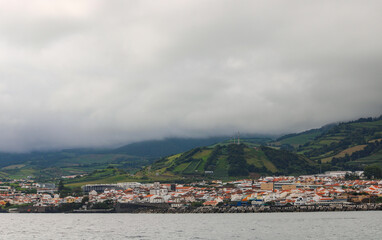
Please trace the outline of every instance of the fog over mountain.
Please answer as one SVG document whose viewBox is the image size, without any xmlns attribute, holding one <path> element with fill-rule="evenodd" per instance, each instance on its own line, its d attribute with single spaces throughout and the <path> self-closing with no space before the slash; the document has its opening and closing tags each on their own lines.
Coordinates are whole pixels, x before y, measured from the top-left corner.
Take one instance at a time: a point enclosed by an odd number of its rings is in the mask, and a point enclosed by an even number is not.
<svg viewBox="0 0 382 240">
<path fill-rule="evenodd" d="M 0 0 L 0 151 L 24 151 L 42 149 L 109 146 L 144 140 L 168 137 L 196 137 L 228 135 L 235 131 L 264 134 L 275 134 L 306 130 L 333 122 L 380 115 L 382 111 L 382 27 L 382 1 L 211 1 L 207 0 L 173 1 L 74 1 L 10 1 Z"/>
</svg>

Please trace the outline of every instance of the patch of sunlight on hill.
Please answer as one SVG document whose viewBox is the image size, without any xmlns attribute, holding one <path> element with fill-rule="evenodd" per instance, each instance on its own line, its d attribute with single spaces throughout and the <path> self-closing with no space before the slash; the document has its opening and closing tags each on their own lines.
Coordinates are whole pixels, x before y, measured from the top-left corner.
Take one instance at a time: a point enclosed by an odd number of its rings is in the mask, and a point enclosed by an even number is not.
<svg viewBox="0 0 382 240">
<path fill-rule="evenodd" d="M 173 155 L 169 157 L 168 158 L 169 161 L 168 162 L 174 161 L 174 160 L 182 155 L 182 153 L 178 153 L 180 154 Z"/>
<path fill-rule="evenodd" d="M 212 151 L 212 149 L 205 149 L 200 152 L 196 152 L 198 153 L 194 154 L 193 158 L 198 159 L 203 159 L 203 160 L 207 159 Z"/>
<path fill-rule="evenodd" d="M 174 172 L 181 172 L 185 170 L 188 166 L 190 163 L 183 163 L 179 165 L 174 168 Z"/>
</svg>

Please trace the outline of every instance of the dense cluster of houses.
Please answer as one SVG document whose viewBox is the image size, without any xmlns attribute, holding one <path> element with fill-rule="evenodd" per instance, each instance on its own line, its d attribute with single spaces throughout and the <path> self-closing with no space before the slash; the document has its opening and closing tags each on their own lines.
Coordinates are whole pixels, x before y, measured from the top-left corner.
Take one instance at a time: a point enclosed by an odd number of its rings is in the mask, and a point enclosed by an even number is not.
<svg viewBox="0 0 382 240">
<path fill-rule="evenodd" d="M 172 207 L 179 207 L 192 205 L 197 206 L 212 206 L 232 204 L 261 205 L 307 205 L 359 203 L 382 197 L 382 180 L 345 180 L 344 175 L 337 172 L 332 172 L 327 174 L 293 177 L 295 176 L 264 177 L 257 180 L 246 179 L 228 182 L 223 182 L 219 180 L 207 182 L 203 181 L 185 185 L 181 184 L 162 184 L 158 182 L 147 184 L 132 182 L 113 184 L 100 184 L 83 186 L 84 193 L 89 197 L 88 203 L 97 203 L 110 200 L 116 203 L 135 203 L 168 204 Z M 36 193 L 26 193 L 14 191 L 2 185 L 3 190 L 0 194 L 0 204 L 4 205 L 7 203 L 15 205 L 24 204 L 32 204 L 36 206 L 57 206 L 63 203 L 81 202 L 83 197 L 75 197 L 69 196 L 61 199 L 58 194 L 47 191 L 43 192 L 42 186 L 33 185 L 40 190 Z"/>
<path fill-rule="evenodd" d="M 361 202 L 365 199 L 370 199 L 370 196 L 382 197 L 382 181 L 374 181 L 360 180 L 346 181 L 342 177 L 334 176 L 303 176 L 297 177 L 286 176 L 282 177 L 270 177 L 262 178 L 256 181 L 248 179 L 224 183 L 220 181 L 213 181 L 209 183 L 201 182 L 188 185 L 181 185 L 161 184 L 157 183 L 151 184 L 144 184 L 134 183 L 136 187 L 129 187 L 125 189 L 107 188 L 100 193 L 92 189 L 89 193 L 89 201 L 97 202 L 110 199 L 116 202 L 125 203 L 169 203 L 173 207 L 177 207 L 191 205 L 196 202 L 205 205 L 215 206 L 219 204 L 245 204 L 258 205 L 269 204 L 284 205 L 289 204 L 294 205 L 333 204 L 355 202 Z"/>
<path fill-rule="evenodd" d="M 70 203 L 76 201 L 81 201 L 81 199 L 70 196 L 61 199 L 57 191 L 55 184 L 49 183 L 36 183 L 32 180 L 14 180 L 9 182 L 0 182 L 0 206 L 15 205 L 22 205 L 45 206 L 57 206 L 63 203 Z"/>
</svg>

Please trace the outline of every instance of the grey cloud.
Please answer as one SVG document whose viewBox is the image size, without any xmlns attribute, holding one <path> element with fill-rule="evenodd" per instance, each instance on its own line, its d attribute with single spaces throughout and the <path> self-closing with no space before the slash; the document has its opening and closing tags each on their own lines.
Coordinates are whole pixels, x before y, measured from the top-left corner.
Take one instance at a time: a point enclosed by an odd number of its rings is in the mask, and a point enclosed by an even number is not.
<svg viewBox="0 0 382 240">
<path fill-rule="evenodd" d="M 356 1 L 120 1 L 80 1 L 0 1 L 0 131 L 0 151 L 6 151 L 95 146 L 108 146 L 135 141 L 172 136 L 185 137 L 197 137 L 230 134 L 234 131 L 253 133 L 282 133 L 299 131 L 337 121 L 348 120 L 364 116 L 376 116 L 382 113 L 381 79 L 382 31 L 378 25 L 382 20 L 380 12 L 382 5 L 379 1 L 360 2 Z"/>
</svg>

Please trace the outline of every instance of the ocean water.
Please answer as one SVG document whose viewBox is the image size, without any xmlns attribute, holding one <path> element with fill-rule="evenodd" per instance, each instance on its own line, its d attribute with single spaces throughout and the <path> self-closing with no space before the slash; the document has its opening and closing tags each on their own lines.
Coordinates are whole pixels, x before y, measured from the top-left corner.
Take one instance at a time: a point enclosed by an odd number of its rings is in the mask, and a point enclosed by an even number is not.
<svg viewBox="0 0 382 240">
<path fill-rule="evenodd" d="M 257 213 L 235 214 L 15 214 L 0 214 L 0 239 L 382 239 L 382 211 L 371 211 L 367 212 L 325 212 L 303 213 Z"/>
</svg>

